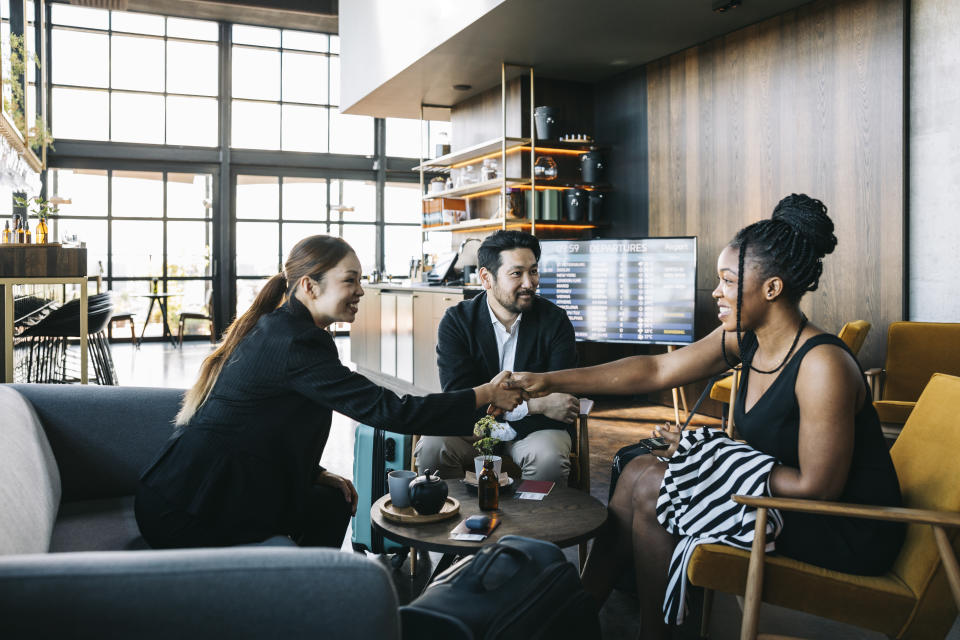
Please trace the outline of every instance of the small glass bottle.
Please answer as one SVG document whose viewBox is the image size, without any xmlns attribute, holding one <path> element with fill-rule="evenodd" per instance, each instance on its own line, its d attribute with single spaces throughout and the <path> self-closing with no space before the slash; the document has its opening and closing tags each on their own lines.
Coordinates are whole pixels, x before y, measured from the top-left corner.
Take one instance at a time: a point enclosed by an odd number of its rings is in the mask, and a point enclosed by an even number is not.
<svg viewBox="0 0 960 640">
<path fill-rule="evenodd" d="M 29 226 L 29 218 L 25 217 L 23 222 L 24 236 L 24 243 L 28 244 L 32 243 L 32 235 Z"/>
<path fill-rule="evenodd" d="M 483 463 L 483 468 L 478 479 L 478 488 L 479 508 L 482 510 L 497 510 L 499 507 L 499 484 L 498 477 L 494 468 L 494 461 L 490 459 L 485 459 Z"/>
<path fill-rule="evenodd" d="M 15 242 L 20 243 L 25 243 L 25 231 L 23 227 L 23 223 L 21 218 L 18 215 L 16 219 L 15 234 Z"/>
<path fill-rule="evenodd" d="M 37 244 L 48 244 L 48 227 L 45 218 L 40 218 L 35 230 L 35 240 Z"/>
<path fill-rule="evenodd" d="M 9 220 L 6 220 L 4 228 L 2 232 L 2 243 L 6 244 L 11 242 L 11 233 L 10 229 Z"/>
</svg>

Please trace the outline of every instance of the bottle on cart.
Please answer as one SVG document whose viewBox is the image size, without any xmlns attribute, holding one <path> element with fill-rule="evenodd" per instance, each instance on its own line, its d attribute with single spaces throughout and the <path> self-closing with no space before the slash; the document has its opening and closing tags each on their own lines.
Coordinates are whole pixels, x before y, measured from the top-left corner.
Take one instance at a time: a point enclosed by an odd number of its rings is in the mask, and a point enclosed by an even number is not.
<svg viewBox="0 0 960 640">
<path fill-rule="evenodd" d="M 32 236 L 31 231 L 29 227 L 29 218 L 25 217 L 23 222 L 24 236 L 24 243 L 28 244 L 32 243 Z"/>
<path fill-rule="evenodd" d="M 10 229 L 9 220 L 6 220 L 4 228 L 2 232 L 2 243 L 6 244 L 11 242 L 11 233 Z"/>
<path fill-rule="evenodd" d="M 499 507 L 499 482 L 498 477 L 494 468 L 494 460 L 486 459 L 483 463 L 483 468 L 478 479 L 478 488 L 479 508 L 482 510 L 497 510 Z"/>
<path fill-rule="evenodd" d="M 25 232 L 23 226 L 22 220 L 18 214 L 16 217 L 16 223 L 14 232 L 15 236 L 15 243 L 25 243 Z"/>
</svg>

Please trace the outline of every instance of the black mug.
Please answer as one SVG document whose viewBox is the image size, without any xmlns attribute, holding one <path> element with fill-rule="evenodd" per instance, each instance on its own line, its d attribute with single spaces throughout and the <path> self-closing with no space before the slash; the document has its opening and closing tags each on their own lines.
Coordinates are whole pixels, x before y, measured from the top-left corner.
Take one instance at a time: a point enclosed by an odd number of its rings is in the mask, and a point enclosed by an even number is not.
<svg viewBox="0 0 960 640">
<path fill-rule="evenodd" d="M 573 222 L 580 221 L 584 219 L 588 204 L 586 196 L 586 192 L 578 189 L 570 189 L 565 192 L 565 199 L 566 219 Z"/>
<path fill-rule="evenodd" d="M 602 217 L 604 194 L 595 191 L 591 191 L 588 196 L 588 214 L 587 218 L 589 222 L 598 222 Z"/>
<path fill-rule="evenodd" d="M 545 106 L 535 107 L 534 113 L 536 134 L 537 139 L 550 140 L 557 138 L 559 129 L 558 124 L 558 112 L 555 107 Z"/>
<path fill-rule="evenodd" d="M 592 150 L 587 153 L 581 155 L 580 158 L 582 178 L 583 182 L 587 184 L 594 184 L 602 182 L 605 167 L 601 153 L 596 150 Z"/>
</svg>

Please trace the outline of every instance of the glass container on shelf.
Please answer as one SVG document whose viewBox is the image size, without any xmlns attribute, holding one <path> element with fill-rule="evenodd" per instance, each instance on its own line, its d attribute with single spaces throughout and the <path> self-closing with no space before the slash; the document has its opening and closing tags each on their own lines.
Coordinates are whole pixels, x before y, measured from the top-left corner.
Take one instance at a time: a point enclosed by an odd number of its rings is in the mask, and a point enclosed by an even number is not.
<svg viewBox="0 0 960 640">
<path fill-rule="evenodd" d="M 496 180 L 499 176 L 498 163 L 495 158 L 487 158 L 483 160 L 481 171 L 481 180 L 485 181 Z"/>
<path fill-rule="evenodd" d="M 534 166 L 534 173 L 536 178 L 548 181 L 556 179 L 558 174 L 558 169 L 556 161 L 551 156 L 539 156 L 536 160 Z"/>
</svg>

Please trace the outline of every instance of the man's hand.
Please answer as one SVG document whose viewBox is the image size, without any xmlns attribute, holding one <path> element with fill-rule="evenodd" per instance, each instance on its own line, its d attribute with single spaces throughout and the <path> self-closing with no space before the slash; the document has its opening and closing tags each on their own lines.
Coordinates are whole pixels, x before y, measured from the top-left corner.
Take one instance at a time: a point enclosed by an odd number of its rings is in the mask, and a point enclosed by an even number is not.
<svg viewBox="0 0 960 640">
<path fill-rule="evenodd" d="M 521 372 L 514 372 L 508 382 L 510 388 L 523 390 L 525 399 L 544 397 L 550 393 L 546 374 L 541 373 Z"/>
<path fill-rule="evenodd" d="M 653 429 L 653 435 L 656 437 L 661 437 L 669 443 L 668 448 L 652 452 L 661 457 L 668 458 L 672 457 L 677 450 L 681 437 L 680 429 L 672 423 L 667 422 L 659 427 Z"/>
<path fill-rule="evenodd" d="M 501 415 L 514 409 L 523 401 L 523 392 L 519 389 L 512 388 L 509 382 L 512 373 L 508 371 L 503 371 L 498 374 L 488 383 L 491 395 L 491 403 L 487 410 L 487 414 L 497 415 Z"/>
<path fill-rule="evenodd" d="M 569 394 L 561 393 L 553 393 L 540 398 L 533 398 L 528 401 L 529 414 L 541 414 L 551 419 L 569 424 L 574 422 L 579 415 L 580 403 L 579 399 Z"/>
<path fill-rule="evenodd" d="M 341 490 L 344 496 L 346 502 L 351 503 L 351 515 L 355 515 L 358 504 L 358 494 L 352 482 L 342 477 L 327 471 L 322 471 L 315 477 L 315 484 L 333 487 Z"/>
</svg>

